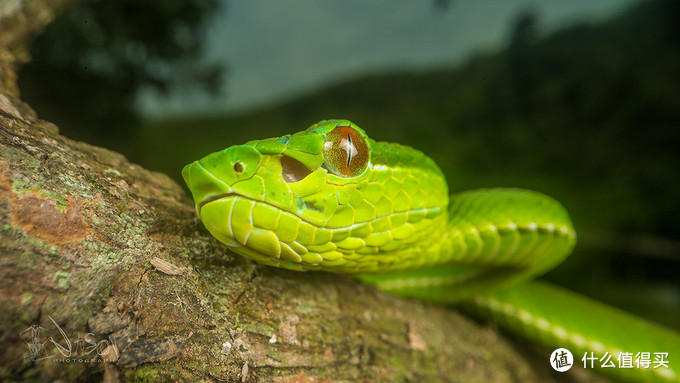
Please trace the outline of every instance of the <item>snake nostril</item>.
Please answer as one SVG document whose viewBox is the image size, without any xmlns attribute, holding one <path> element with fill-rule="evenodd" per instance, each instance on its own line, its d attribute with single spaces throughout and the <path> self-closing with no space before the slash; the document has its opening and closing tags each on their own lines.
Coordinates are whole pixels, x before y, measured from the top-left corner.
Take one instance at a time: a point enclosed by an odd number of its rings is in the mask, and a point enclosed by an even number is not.
<svg viewBox="0 0 680 383">
<path fill-rule="evenodd" d="M 240 162 L 235 162 L 234 165 L 234 170 L 236 173 L 240 173 L 244 171 L 243 166 Z"/>
</svg>

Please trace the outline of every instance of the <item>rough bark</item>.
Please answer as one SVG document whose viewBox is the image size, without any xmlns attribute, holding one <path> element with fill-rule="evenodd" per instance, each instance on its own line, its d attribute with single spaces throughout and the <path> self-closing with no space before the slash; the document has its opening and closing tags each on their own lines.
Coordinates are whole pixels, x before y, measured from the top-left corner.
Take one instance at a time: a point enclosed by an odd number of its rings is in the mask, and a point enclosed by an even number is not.
<svg viewBox="0 0 680 383">
<path fill-rule="evenodd" d="M 474 382 L 543 381 L 553 379 L 545 352 L 536 354 L 507 340 L 493 328 L 477 324 L 454 311 L 390 296 L 346 277 L 319 273 L 297 273 L 263 267 L 234 255 L 206 232 L 195 216 L 191 200 L 171 178 L 128 162 L 122 155 L 60 136 L 55 125 L 38 119 L 34 111 L 20 100 L 14 71 L 16 63 L 25 60 L 27 42 L 66 2 L 27 1 L 2 14 L 0 46 L 0 292 L 0 378 L 33 381 L 243 381 L 315 382 L 320 381 L 469 381 Z"/>
</svg>

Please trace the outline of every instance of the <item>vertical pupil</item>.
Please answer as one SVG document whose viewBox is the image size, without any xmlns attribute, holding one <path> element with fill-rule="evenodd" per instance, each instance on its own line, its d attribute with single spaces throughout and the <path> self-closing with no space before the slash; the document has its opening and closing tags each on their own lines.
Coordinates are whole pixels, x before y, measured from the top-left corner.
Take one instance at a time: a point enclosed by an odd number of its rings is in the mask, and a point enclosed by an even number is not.
<svg viewBox="0 0 680 383">
<path fill-rule="evenodd" d="M 351 160 L 353 156 L 352 150 L 354 147 L 353 143 L 352 142 L 351 136 L 348 132 L 347 137 L 348 144 L 347 147 L 347 161 L 346 165 L 348 169 L 349 168 L 351 163 Z"/>
<path fill-rule="evenodd" d="M 361 174 L 366 170 L 369 160 L 370 149 L 369 149 L 366 141 L 358 131 L 349 126 L 336 126 L 334 129 L 327 133 L 326 140 L 323 145 L 324 164 L 324 168 L 331 173 L 337 176 L 344 177 L 355 177 Z"/>
</svg>

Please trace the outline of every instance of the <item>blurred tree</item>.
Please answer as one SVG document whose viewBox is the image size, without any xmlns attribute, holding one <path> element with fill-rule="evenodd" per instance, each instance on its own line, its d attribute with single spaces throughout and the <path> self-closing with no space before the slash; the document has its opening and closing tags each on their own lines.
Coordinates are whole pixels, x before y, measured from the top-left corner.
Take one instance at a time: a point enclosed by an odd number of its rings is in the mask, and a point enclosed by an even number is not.
<svg viewBox="0 0 680 383">
<path fill-rule="evenodd" d="M 440 10 L 445 12 L 446 11 L 451 7 L 452 1 L 450 0 L 433 0 L 434 7 Z"/>
<path fill-rule="evenodd" d="M 214 94 L 218 92 L 223 69 L 218 64 L 209 64 L 200 61 L 204 38 L 204 29 L 208 16 L 215 13 L 217 0 L 164 1 L 160 0 L 121 0 L 117 1 L 89 2 L 70 8 L 49 26 L 47 30 L 32 43 L 32 61 L 21 68 L 19 78 L 24 99 L 34 106 L 42 118 L 55 122 L 65 135 L 128 153 L 126 144 L 138 118 L 132 104 L 139 89 L 148 88 L 163 94 L 174 88 L 186 89 L 197 88 Z"/>
<path fill-rule="evenodd" d="M 676 0 L 662 0 L 661 7 L 663 10 L 663 15 L 665 16 L 664 23 L 666 27 L 664 38 L 671 44 L 676 46 L 680 44 L 680 25 L 677 21 L 680 17 L 680 3 Z"/>
<path fill-rule="evenodd" d="M 510 43 L 507 51 L 508 69 L 510 73 L 512 82 L 511 88 L 516 97 L 509 105 L 514 107 L 524 118 L 529 118 L 533 112 L 533 105 L 532 98 L 535 91 L 536 84 L 540 79 L 541 71 L 537 66 L 535 54 L 535 46 L 538 36 L 537 28 L 538 22 L 538 16 L 536 12 L 530 8 L 519 13 L 513 26 L 510 37 Z"/>
<path fill-rule="evenodd" d="M 531 9 L 527 9 L 519 13 L 513 26 L 510 39 L 511 41 L 511 47 L 515 47 L 525 45 L 533 41 L 537 38 L 537 15 L 535 11 Z"/>
</svg>

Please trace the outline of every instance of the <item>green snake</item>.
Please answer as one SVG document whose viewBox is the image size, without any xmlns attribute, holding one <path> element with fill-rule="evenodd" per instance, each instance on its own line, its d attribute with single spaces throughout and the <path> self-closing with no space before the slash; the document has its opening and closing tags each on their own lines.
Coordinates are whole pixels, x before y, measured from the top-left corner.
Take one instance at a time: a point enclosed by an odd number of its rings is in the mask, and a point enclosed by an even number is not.
<svg viewBox="0 0 680 383">
<path fill-rule="evenodd" d="M 498 188 L 475 190 L 449 195 L 446 179 L 436 163 L 420 151 L 404 145 L 374 141 L 360 128 L 348 120 L 325 120 L 292 135 L 252 141 L 216 152 L 186 166 L 181 172 L 194 198 L 198 215 L 209 232 L 235 252 L 266 265 L 295 270 L 319 270 L 353 275 L 388 292 L 442 304 L 462 303 L 507 329 L 544 346 L 568 348 L 574 355 L 574 363 L 583 366 L 582 355 L 599 358 L 587 363 L 588 367 L 623 381 L 679 381 L 680 335 L 662 327 L 532 278 L 554 267 L 572 252 L 577 237 L 565 208 L 551 197 L 528 190 Z M 616 368 L 600 368 L 608 354 Z M 660 357 L 667 363 L 658 365 L 659 353 L 669 353 Z M 630 358 L 633 368 L 626 368 Z"/>
</svg>

